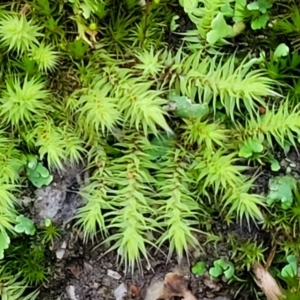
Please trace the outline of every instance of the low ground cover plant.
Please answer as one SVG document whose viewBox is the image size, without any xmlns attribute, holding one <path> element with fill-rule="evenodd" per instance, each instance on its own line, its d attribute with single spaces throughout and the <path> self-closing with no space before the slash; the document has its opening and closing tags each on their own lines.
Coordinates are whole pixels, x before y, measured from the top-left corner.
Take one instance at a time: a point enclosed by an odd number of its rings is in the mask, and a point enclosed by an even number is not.
<svg viewBox="0 0 300 300">
<path fill-rule="evenodd" d="M 0 281 L 11 288 L 0 288 L 0 294 L 3 299 L 20 299 L 26 286 L 37 286 L 48 277 L 42 262 L 44 258 L 44 246 L 59 235 L 59 229 L 48 219 L 42 228 L 30 219 L 19 205 L 18 195 L 26 187 L 37 188 L 50 184 L 55 173 L 68 166 L 84 162 L 90 176 L 78 191 L 85 203 L 77 211 L 71 224 L 82 232 L 85 241 L 108 245 L 108 251 L 116 251 L 119 265 L 128 273 L 142 267 L 142 262 L 150 263 L 150 252 L 168 246 L 168 259 L 175 255 L 179 262 L 194 249 L 204 251 L 198 236 L 209 240 L 213 216 L 218 215 L 218 222 L 258 227 L 275 234 L 288 235 L 292 243 L 278 242 L 275 261 L 295 254 L 299 245 L 297 234 L 299 227 L 299 184 L 295 174 L 284 174 L 279 158 L 299 146 L 300 134 L 299 79 L 299 9 L 293 1 L 199 0 L 160 1 L 70 0 L 34 0 L 2 3 L 0 7 L 0 199 L 0 257 L 1 261 Z M 215 261 L 209 272 L 214 278 L 223 275 L 228 279 L 241 275 L 255 263 L 265 260 L 265 246 L 256 241 L 241 242 L 235 237 L 231 237 L 232 257 Z M 264 193 L 256 189 L 257 170 L 262 168 L 273 174 Z M 22 253 L 25 240 L 34 254 Z M 19 268 L 20 280 L 11 278 Z M 194 272 L 203 274 L 199 264 Z"/>
</svg>

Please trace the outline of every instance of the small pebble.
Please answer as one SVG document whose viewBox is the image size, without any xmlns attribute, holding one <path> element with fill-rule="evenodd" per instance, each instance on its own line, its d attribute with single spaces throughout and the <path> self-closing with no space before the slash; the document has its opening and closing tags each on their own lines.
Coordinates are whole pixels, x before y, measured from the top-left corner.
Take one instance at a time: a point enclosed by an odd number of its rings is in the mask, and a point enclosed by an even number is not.
<svg viewBox="0 0 300 300">
<path fill-rule="evenodd" d="M 196 258 L 200 257 L 201 253 L 199 249 L 196 249 L 195 252 L 194 250 L 192 254 L 194 258 Z"/>
<path fill-rule="evenodd" d="M 123 283 L 117 287 L 114 291 L 114 295 L 116 300 L 123 300 L 127 293 L 127 288 L 125 284 Z"/>
<path fill-rule="evenodd" d="M 67 295 L 70 300 L 78 300 L 78 299 L 75 294 L 75 287 L 72 285 L 70 285 L 66 287 L 66 289 Z"/>
<path fill-rule="evenodd" d="M 96 282 L 94 282 L 91 287 L 96 290 L 100 287 L 100 284 Z"/>
<path fill-rule="evenodd" d="M 112 270 L 108 269 L 107 272 L 107 274 L 108 276 L 117 280 L 121 279 L 122 276 L 118 273 Z"/>
<path fill-rule="evenodd" d="M 84 272 L 87 273 L 87 274 L 92 272 L 93 268 L 94 267 L 90 264 L 86 262 L 84 262 Z"/>
<path fill-rule="evenodd" d="M 67 248 L 67 244 L 66 241 L 64 241 L 61 246 L 60 248 L 62 249 L 66 249 Z"/>
<path fill-rule="evenodd" d="M 60 260 L 63 258 L 66 251 L 65 249 L 58 249 L 56 252 L 56 257 L 59 261 Z"/>
<path fill-rule="evenodd" d="M 203 280 L 204 285 L 205 285 L 211 289 L 215 291 L 219 291 L 221 287 L 215 282 L 214 281 L 207 278 Z"/>
</svg>

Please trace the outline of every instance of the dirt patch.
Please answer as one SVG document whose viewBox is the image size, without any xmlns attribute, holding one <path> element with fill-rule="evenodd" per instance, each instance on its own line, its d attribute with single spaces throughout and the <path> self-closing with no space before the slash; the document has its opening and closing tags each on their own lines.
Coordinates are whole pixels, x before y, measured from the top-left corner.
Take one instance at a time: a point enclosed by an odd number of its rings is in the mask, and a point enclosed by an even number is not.
<svg viewBox="0 0 300 300">
<path fill-rule="evenodd" d="M 52 278 L 49 278 L 49 283 L 44 285 L 41 290 L 39 300 L 71 300 L 75 299 L 80 300 L 88 299 L 93 300 L 120 300 L 116 294 L 123 289 L 126 291 L 126 299 L 145 299 L 146 293 L 148 288 L 153 281 L 160 280 L 169 272 L 177 268 L 176 260 L 174 258 L 170 263 L 166 264 L 166 257 L 162 254 L 157 255 L 151 260 L 153 270 L 148 270 L 144 267 L 143 274 L 136 272 L 132 275 L 123 273 L 116 265 L 116 257 L 114 252 L 108 254 L 103 257 L 104 249 L 99 248 L 94 250 L 94 245 L 89 244 L 83 245 L 82 240 L 77 238 L 75 233 L 70 232 L 65 234 L 63 238 L 57 241 L 55 248 L 50 255 L 53 258 L 50 267 L 53 273 Z M 207 277 L 198 278 L 190 273 L 190 269 L 188 264 L 183 264 L 179 270 L 189 277 L 191 290 L 198 300 L 203 298 L 224 300 L 233 299 L 238 287 L 234 285 L 229 285 L 221 281 L 214 282 Z M 62 260 L 55 258 L 55 252 L 62 244 L 66 245 Z M 235 299 L 252 299 L 248 293 L 243 292 Z"/>
<path fill-rule="evenodd" d="M 49 282 L 43 285 L 38 300 L 82 300 L 86 299 L 95 300 L 120 300 L 123 298 L 118 298 L 118 293 L 126 292 L 126 300 L 140 300 L 144 299 L 151 300 L 157 300 L 146 298 L 146 294 L 149 287 L 156 281 L 162 280 L 167 273 L 176 269 L 183 273 L 188 277 L 190 282 L 189 286 L 193 294 L 199 299 L 210 299 L 221 300 L 238 299 L 242 300 L 253 299 L 253 295 L 249 292 L 245 291 L 241 291 L 238 296 L 234 297 L 240 287 L 238 284 L 229 284 L 222 280 L 212 281 L 208 274 L 198 277 L 191 274 L 190 266 L 187 262 L 183 262 L 179 268 L 175 257 L 167 264 L 165 254 L 161 253 L 152 256 L 151 263 L 152 269 L 150 270 L 144 267 L 143 274 L 137 271 L 132 274 L 125 274 L 116 264 L 117 261 L 116 252 L 112 252 L 104 255 L 106 249 L 99 247 L 92 243 L 84 244 L 79 232 L 72 230 L 70 225 L 66 225 L 70 229 L 66 229 L 61 237 L 55 244 L 48 254 L 49 260 L 49 268 L 51 275 Z M 217 248 L 211 243 L 207 244 L 204 250 L 204 254 L 200 254 L 201 260 L 205 261 L 208 265 L 212 265 L 213 261 L 221 257 L 228 257 L 230 251 L 225 241 L 218 244 Z M 199 252 L 195 251 L 190 256 L 191 265 L 199 259 Z M 239 235 L 243 235 L 244 229 L 236 226 L 229 229 Z M 132 294 L 132 290 L 138 290 L 138 295 Z M 215 230 L 222 231 L 221 227 L 216 227 Z M 162 249 L 164 253 L 168 253 L 168 249 Z M 224 234 L 229 232 L 223 228 Z"/>
</svg>

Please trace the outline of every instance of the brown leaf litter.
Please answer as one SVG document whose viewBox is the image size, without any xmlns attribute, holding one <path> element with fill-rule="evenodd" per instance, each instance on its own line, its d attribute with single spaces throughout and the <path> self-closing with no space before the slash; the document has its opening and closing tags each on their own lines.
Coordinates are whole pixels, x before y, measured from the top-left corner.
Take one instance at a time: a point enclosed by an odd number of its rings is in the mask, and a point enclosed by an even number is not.
<svg viewBox="0 0 300 300">
<path fill-rule="evenodd" d="M 184 300 L 197 300 L 195 296 L 191 292 L 188 288 L 189 280 L 184 276 L 177 273 L 169 273 L 165 275 L 164 281 L 154 281 L 148 288 L 145 300 L 172 300 L 176 297 L 180 297 Z"/>
<path fill-rule="evenodd" d="M 280 300 L 285 299 L 285 297 L 281 289 L 276 281 L 266 268 L 264 268 L 261 264 L 257 263 L 256 262 L 253 266 L 253 270 L 255 277 L 256 284 L 258 285 L 266 296 L 268 300 Z"/>
</svg>

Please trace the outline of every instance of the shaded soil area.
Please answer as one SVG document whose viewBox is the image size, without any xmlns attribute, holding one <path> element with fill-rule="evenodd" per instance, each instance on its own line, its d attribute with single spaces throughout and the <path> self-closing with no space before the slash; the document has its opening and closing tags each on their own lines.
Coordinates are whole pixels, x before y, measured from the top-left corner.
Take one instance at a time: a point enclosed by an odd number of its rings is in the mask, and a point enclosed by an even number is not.
<svg viewBox="0 0 300 300">
<path fill-rule="evenodd" d="M 105 300 L 138 299 L 143 299 L 152 300 L 145 297 L 149 287 L 153 282 L 161 280 L 169 272 L 175 270 L 188 277 L 190 282 L 189 286 L 194 295 L 199 299 L 214 299 L 224 300 L 233 299 L 238 287 L 237 285 L 229 285 L 223 282 L 210 280 L 209 276 L 203 276 L 200 278 L 191 274 L 188 263 L 184 263 L 178 268 L 175 259 L 166 265 L 166 257 L 162 254 L 156 255 L 152 260 L 152 269 L 149 270 L 145 267 L 142 274 L 139 272 L 125 275 L 116 265 L 116 257 L 114 252 L 103 256 L 104 248 L 93 249 L 93 245 L 83 245 L 81 240 L 76 238 L 76 234 L 69 232 L 57 243 L 56 247 L 63 255 L 63 259 L 57 259 L 55 252 L 49 253 L 49 258 L 51 255 L 51 268 L 54 273 L 53 277 L 42 288 L 39 300 L 55 300 L 59 299 L 64 300 L 74 299 L 82 300 L 87 299 L 94 300 L 101 299 Z M 234 299 L 253 299 L 250 293 L 242 292 Z M 124 298 L 120 297 L 124 290 Z M 210 260 L 212 259 L 212 255 L 210 255 Z"/>
</svg>

